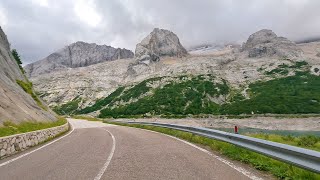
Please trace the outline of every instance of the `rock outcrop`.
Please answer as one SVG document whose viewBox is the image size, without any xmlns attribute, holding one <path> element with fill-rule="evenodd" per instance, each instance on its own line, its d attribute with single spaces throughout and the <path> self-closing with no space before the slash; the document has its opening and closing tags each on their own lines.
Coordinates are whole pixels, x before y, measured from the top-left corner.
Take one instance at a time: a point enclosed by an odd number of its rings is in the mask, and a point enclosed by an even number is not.
<svg viewBox="0 0 320 180">
<path fill-rule="evenodd" d="M 148 64 L 151 62 L 156 62 L 160 60 L 160 57 L 164 56 L 175 57 L 182 57 L 188 54 L 186 49 L 182 46 L 177 35 L 170 31 L 162 29 L 156 28 L 138 44 L 136 45 L 135 56 L 136 60 L 137 58 L 137 62 Z"/>
<path fill-rule="evenodd" d="M 0 127 L 4 121 L 11 121 L 17 123 L 24 121 L 52 121 L 56 120 L 56 116 L 53 112 L 49 110 L 45 110 L 39 107 L 34 99 L 28 94 L 17 84 L 17 80 L 28 82 L 22 73 L 17 63 L 13 58 L 11 54 L 10 47 L 9 43 L 6 36 L 0 27 Z"/>
<path fill-rule="evenodd" d="M 293 42 L 283 37 L 279 37 L 271 30 L 263 29 L 249 36 L 248 40 L 247 41 L 242 47 L 242 51 L 243 51 L 247 52 L 249 57 L 251 58 L 270 57 L 275 56 L 283 58 L 290 58 L 288 59 L 300 57 L 302 54 L 302 50 Z"/>
<path fill-rule="evenodd" d="M 24 67 L 26 71 L 28 77 L 33 77 L 42 74 L 50 73 L 50 72 L 67 68 L 72 68 L 83 67 L 107 61 L 115 60 L 120 59 L 133 58 L 134 56 L 133 52 L 126 49 L 114 48 L 110 46 L 102 45 L 98 45 L 94 43 L 88 44 L 90 43 L 81 42 L 79 41 L 68 46 L 50 55 L 44 59 L 30 64 Z"/>
</svg>

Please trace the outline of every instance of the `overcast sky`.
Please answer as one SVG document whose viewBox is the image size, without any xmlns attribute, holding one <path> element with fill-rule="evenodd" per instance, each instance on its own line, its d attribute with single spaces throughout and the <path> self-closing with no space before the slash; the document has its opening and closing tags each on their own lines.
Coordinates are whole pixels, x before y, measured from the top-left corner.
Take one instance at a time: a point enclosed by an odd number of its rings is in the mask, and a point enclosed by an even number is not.
<svg viewBox="0 0 320 180">
<path fill-rule="evenodd" d="M 236 42 L 240 43 L 246 40 L 249 35 L 263 28 L 271 29 L 279 35 L 287 37 L 292 40 L 300 40 L 306 38 L 320 36 L 320 0 L 0 0 L 0 24 L 9 38 L 12 48 L 16 48 L 22 57 L 24 64 L 36 61 L 65 46 L 76 41 L 90 42 L 135 50 L 135 45 L 151 32 L 154 27 L 169 29 L 178 35 L 183 45 L 187 48 L 204 43 L 219 43 Z"/>
</svg>

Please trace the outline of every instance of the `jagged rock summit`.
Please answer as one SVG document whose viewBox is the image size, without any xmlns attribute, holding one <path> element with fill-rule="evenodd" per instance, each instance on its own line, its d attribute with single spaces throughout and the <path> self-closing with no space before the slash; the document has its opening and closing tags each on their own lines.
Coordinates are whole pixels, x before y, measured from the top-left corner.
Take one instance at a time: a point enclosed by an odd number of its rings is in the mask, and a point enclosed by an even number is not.
<svg viewBox="0 0 320 180">
<path fill-rule="evenodd" d="M 242 47 L 241 51 L 246 52 L 247 52 L 249 57 L 252 58 L 266 57 L 277 56 L 283 58 L 290 58 L 288 59 L 300 57 L 302 54 L 302 50 L 293 42 L 283 37 L 278 37 L 272 30 L 264 29 L 263 29 L 249 36 L 248 40 L 247 40 Z"/>
<path fill-rule="evenodd" d="M 49 109 L 46 110 L 40 107 L 31 95 L 25 92 L 17 83 L 17 81 L 28 83 L 28 81 L 22 73 L 17 63 L 13 58 L 10 49 L 10 45 L 5 34 L 0 27 L 0 126 L 2 126 L 2 123 L 6 121 L 10 121 L 15 123 L 19 123 L 25 121 L 39 121 L 43 122 L 48 121 L 52 121 L 56 120 L 56 115 Z"/>
<path fill-rule="evenodd" d="M 182 46 L 177 35 L 170 31 L 163 29 L 156 28 L 138 44 L 136 45 L 135 56 L 138 62 L 148 64 L 151 62 L 156 62 L 160 60 L 160 57 L 164 56 L 175 57 L 182 57 L 188 54 L 187 50 Z"/>
<path fill-rule="evenodd" d="M 102 45 L 98 45 L 94 43 L 87 43 L 79 41 L 72 44 L 58 51 L 51 54 L 44 59 L 30 64 L 24 67 L 26 71 L 28 77 L 32 77 L 52 72 L 52 71 L 59 70 L 67 68 L 72 68 L 83 67 L 107 61 L 115 60 L 120 59 L 133 58 L 134 56 L 133 52 L 129 50 L 125 49 L 118 48 L 114 48 L 110 46 Z"/>
</svg>

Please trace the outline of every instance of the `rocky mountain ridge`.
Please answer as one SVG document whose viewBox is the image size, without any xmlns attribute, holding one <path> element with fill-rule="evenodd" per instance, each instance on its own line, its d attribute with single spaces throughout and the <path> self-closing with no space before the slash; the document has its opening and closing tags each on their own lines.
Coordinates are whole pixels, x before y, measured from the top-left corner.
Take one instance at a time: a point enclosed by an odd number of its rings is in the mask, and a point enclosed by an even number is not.
<svg viewBox="0 0 320 180">
<path fill-rule="evenodd" d="M 23 88 L 18 85 L 18 81 L 22 84 L 29 84 L 28 80 L 25 77 L 19 68 L 17 63 L 12 56 L 10 49 L 10 45 L 6 36 L 0 26 L 0 127 L 4 121 L 10 121 L 16 123 L 27 121 L 38 121 L 43 122 L 48 121 L 52 121 L 56 120 L 56 115 L 48 108 L 46 110 L 39 106 L 37 101 L 29 94 L 25 92 Z"/>
<path fill-rule="evenodd" d="M 90 106 L 95 103 L 96 100 L 105 98 L 120 86 L 131 86 L 147 79 L 158 77 L 176 77 L 184 75 L 199 75 L 210 74 L 227 82 L 229 88 L 245 92 L 242 94 L 246 97 L 246 90 L 250 84 L 260 80 L 267 81 L 276 78 L 294 75 L 298 69 L 293 67 L 297 66 L 296 62 L 305 62 L 309 64 L 303 67 L 304 72 L 307 69 L 318 76 L 319 71 L 316 71 L 319 65 L 319 59 L 313 51 L 308 49 L 308 45 L 301 46 L 283 38 L 278 38 L 272 31 L 264 30 L 263 31 L 252 35 L 243 47 L 232 46 L 216 52 L 204 55 L 200 54 L 184 54 L 181 57 L 176 48 L 167 52 L 175 52 L 172 56 L 163 54 L 158 60 L 152 63 L 143 63 L 139 58 L 144 56 L 144 53 L 148 55 L 152 52 L 162 52 L 161 48 L 165 49 L 170 48 L 171 44 L 166 45 L 157 50 L 157 45 L 148 45 L 143 48 L 142 56 L 136 55 L 136 58 L 101 63 L 86 67 L 58 71 L 31 78 L 35 85 L 36 89 L 49 104 L 53 107 L 57 107 L 70 102 L 75 102 L 80 109 Z M 250 52 L 260 47 L 267 50 L 259 52 L 257 56 L 249 56 Z M 158 44 L 155 42 L 150 43 L 148 36 L 147 43 L 142 44 Z M 180 48 L 181 43 L 174 43 Z M 314 46 L 320 47 L 320 43 Z M 138 50 L 141 47 L 137 45 Z M 271 44 L 275 44 L 274 48 Z M 269 54 L 269 46 L 271 50 Z M 179 40 L 174 41 L 179 42 Z"/>
<path fill-rule="evenodd" d="M 69 68 L 85 67 L 90 65 L 108 61 L 116 60 L 120 59 L 133 58 L 134 55 L 132 51 L 126 49 L 114 48 L 110 46 L 102 45 L 98 45 L 94 43 L 87 43 L 79 41 L 78 42 L 71 44 L 60 50 L 51 54 L 47 57 L 42 60 L 26 65 L 24 68 L 28 77 L 34 77 L 42 74 L 46 74 L 51 72 Z"/>
</svg>

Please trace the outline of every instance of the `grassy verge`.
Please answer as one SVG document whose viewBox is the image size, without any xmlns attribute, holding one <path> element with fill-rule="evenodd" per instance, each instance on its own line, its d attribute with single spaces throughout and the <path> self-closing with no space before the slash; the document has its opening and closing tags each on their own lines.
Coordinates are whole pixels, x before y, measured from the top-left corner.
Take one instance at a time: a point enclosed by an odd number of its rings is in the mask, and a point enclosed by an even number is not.
<svg viewBox="0 0 320 180">
<path fill-rule="evenodd" d="M 0 127 L 0 137 L 12 135 L 16 134 L 29 132 L 38 130 L 45 129 L 62 125 L 68 122 L 66 120 L 65 118 L 60 118 L 56 121 L 52 122 L 23 122 L 19 124 L 12 123 L 11 121 L 7 121 L 3 123 L 3 127 Z"/>
<path fill-rule="evenodd" d="M 272 134 L 268 134 L 252 133 L 246 133 L 245 135 L 257 138 L 266 140 L 294 146 L 296 146 L 317 151 L 320 151 L 320 137 L 312 135 L 300 136 L 293 136 L 289 135 L 285 136 Z"/>
<path fill-rule="evenodd" d="M 267 172 L 272 174 L 276 177 L 280 179 L 320 179 L 320 175 L 315 173 L 310 172 L 302 169 L 273 159 L 257 153 L 236 146 L 231 144 L 211 139 L 203 137 L 189 133 L 181 131 L 151 126 L 141 125 L 131 125 L 119 123 L 111 122 L 105 122 L 118 125 L 134 127 L 139 128 L 146 129 L 174 136 L 188 141 L 193 143 L 200 144 L 206 146 L 215 151 L 233 160 L 236 160 L 246 164 L 248 164 L 258 170 Z"/>
<path fill-rule="evenodd" d="M 38 106 L 45 110 L 47 110 L 47 107 L 45 106 L 34 92 L 33 89 L 33 84 L 29 81 L 25 82 L 20 80 L 16 80 L 17 84 L 27 93 L 35 100 Z"/>
</svg>

